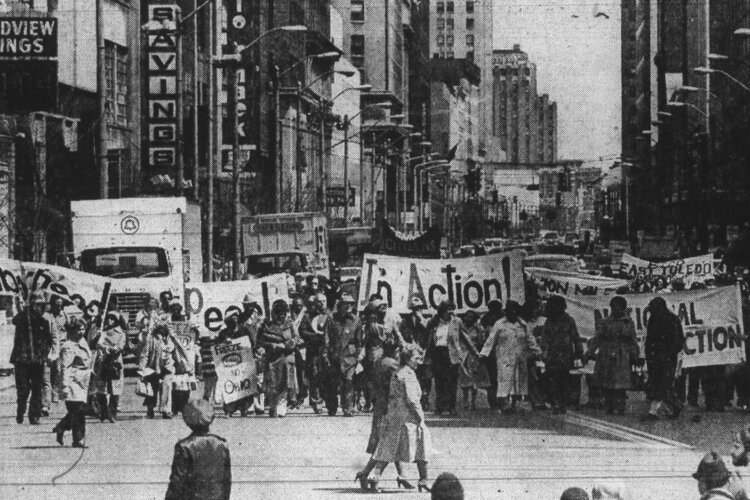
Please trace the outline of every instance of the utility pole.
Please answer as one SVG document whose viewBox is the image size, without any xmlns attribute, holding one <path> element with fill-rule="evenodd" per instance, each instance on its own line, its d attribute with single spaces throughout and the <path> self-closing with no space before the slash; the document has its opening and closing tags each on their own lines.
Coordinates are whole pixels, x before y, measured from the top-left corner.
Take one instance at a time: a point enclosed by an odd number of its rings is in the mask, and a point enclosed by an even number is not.
<svg viewBox="0 0 750 500">
<path fill-rule="evenodd" d="M 233 264 L 235 281 L 241 278 L 240 270 L 241 260 L 241 229 L 240 206 L 240 170 L 239 155 L 240 151 L 239 144 L 239 119 L 237 111 L 238 90 L 237 85 L 237 66 L 239 62 L 239 56 L 238 60 L 230 66 L 229 77 L 229 112 L 232 117 L 232 169 L 233 191 L 233 241 L 234 259 Z"/>
<path fill-rule="evenodd" d="M 344 141 L 343 177 L 343 181 L 345 194 L 344 215 L 344 221 L 345 227 L 348 227 L 349 203 L 349 192 L 348 169 L 348 139 L 349 119 L 348 115 L 344 115 L 343 123 Z"/>
<path fill-rule="evenodd" d="M 321 204 L 323 213 L 328 215 L 327 192 L 327 188 L 328 178 L 324 151 L 325 139 L 326 113 L 325 104 L 323 99 L 321 99 L 319 134 L 320 167 L 320 178 L 322 186 L 322 202 Z"/>
<path fill-rule="evenodd" d="M 217 144 L 219 144 L 218 135 L 219 131 L 216 101 L 217 78 L 218 74 L 212 63 L 209 72 L 209 86 L 208 91 L 209 123 L 207 181 L 207 241 L 208 267 L 207 280 L 210 282 L 214 281 L 213 261 L 214 253 L 214 183 L 216 167 L 221 161 L 221 156 L 218 152 Z M 212 4 L 209 16 L 209 45 L 212 56 L 216 53 L 216 42 L 215 38 L 217 18 L 217 8 Z"/>
<path fill-rule="evenodd" d="M 100 199 L 108 199 L 109 179 L 106 142 L 108 135 L 108 121 L 106 101 L 106 48 L 104 38 L 104 27 L 105 29 L 103 6 L 105 0 L 96 0 L 95 8 L 96 10 L 96 33 L 97 55 L 97 78 L 98 118 L 96 130 L 96 140 L 95 149 L 96 159 L 100 174 Z"/>
<path fill-rule="evenodd" d="M 295 120 L 296 157 L 296 186 L 295 207 L 295 211 L 298 212 L 301 210 L 302 186 L 302 166 L 301 129 L 301 82 L 297 81 L 296 102 L 297 106 Z"/>
<path fill-rule="evenodd" d="M 198 34 L 199 33 L 198 26 L 200 18 L 196 17 L 193 23 L 193 78 L 192 82 L 193 94 L 193 185 L 193 200 L 199 200 L 199 165 L 200 161 L 199 148 L 199 132 L 198 128 L 199 120 L 199 112 L 198 107 L 199 99 L 198 70 L 199 59 L 198 56 L 199 47 Z M 198 12 L 198 0 L 194 0 L 194 11 Z"/>
<path fill-rule="evenodd" d="M 274 87 L 274 114 L 276 134 L 275 178 L 276 189 L 275 192 L 275 212 L 281 213 L 281 201 L 283 194 L 283 126 L 281 115 L 280 94 L 280 85 L 281 85 L 278 66 L 274 65 L 273 69 Z"/>
</svg>

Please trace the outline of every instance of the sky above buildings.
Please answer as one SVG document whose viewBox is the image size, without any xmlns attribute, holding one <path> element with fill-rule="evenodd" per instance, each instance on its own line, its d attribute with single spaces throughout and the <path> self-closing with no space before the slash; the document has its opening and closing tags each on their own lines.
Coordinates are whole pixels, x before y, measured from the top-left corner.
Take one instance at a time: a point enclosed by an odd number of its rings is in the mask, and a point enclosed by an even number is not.
<svg viewBox="0 0 750 500">
<path fill-rule="evenodd" d="M 619 2 L 596 2 L 588 0 L 495 0 L 494 49 L 511 49 L 514 43 L 521 43 L 521 49 L 529 54 L 529 59 L 537 65 L 538 92 L 550 94 L 550 99 L 558 103 L 558 158 L 575 158 L 593 162 L 603 156 L 602 166 L 610 166 L 621 150 L 620 9 Z"/>
</svg>

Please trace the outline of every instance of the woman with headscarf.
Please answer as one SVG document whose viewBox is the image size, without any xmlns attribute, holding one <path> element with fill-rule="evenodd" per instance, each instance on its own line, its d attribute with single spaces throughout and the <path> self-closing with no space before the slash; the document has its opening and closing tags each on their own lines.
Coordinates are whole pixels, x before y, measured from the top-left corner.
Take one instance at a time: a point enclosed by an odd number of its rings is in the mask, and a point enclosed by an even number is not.
<svg viewBox="0 0 750 500">
<path fill-rule="evenodd" d="M 541 351 L 533 335 L 529 330 L 526 323 L 519 316 L 520 306 L 517 302 L 510 300 L 506 302 L 505 317 L 495 323 L 483 347 L 480 356 L 487 357 L 494 351 L 497 365 L 497 395 L 499 410 L 507 412 L 514 412 L 517 401 L 523 396 L 528 394 L 528 360 L 530 356 L 541 356 Z"/>
<path fill-rule="evenodd" d="M 402 350 L 400 356 L 400 368 L 391 378 L 390 382 L 387 414 L 383 418 L 378 443 L 372 459 L 377 462 L 368 481 L 371 490 L 378 491 L 379 478 L 388 462 L 416 462 L 419 472 L 418 488 L 420 492 L 424 489 L 429 491 L 427 484 L 427 463 L 432 449 L 430 434 L 425 422 L 425 416 L 420 403 L 421 395 L 421 388 L 415 371 L 424 358 L 423 350 L 415 344 L 406 344 Z"/>
<path fill-rule="evenodd" d="M 363 312 L 362 333 L 364 349 L 365 354 L 362 363 L 363 370 L 361 374 L 363 382 L 366 386 L 365 395 L 365 404 L 363 411 L 370 411 L 373 397 L 372 378 L 373 369 L 378 360 L 382 358 L 385 350 L 395 351 L 405 344 L 400 333 L 390 321 L 386 321 L 387 305 L 383 299 L 375 298 L 368 303 Z"/>
<path fill-rule="evenodd" d="M 86 404 L 91 374 L 92 354 L 85 337 L 86 327 L 84 322 L 79 319 L 74 319 L 69 322 L 67 327 L 68 339 L 62 344 L 61 349 L 62 390 L 60 396 L 65 401 L 67 413 L 63 419 L 57 424 L 53 430 L 56 434 L 57 442 L 62 446 L 65 431 L 71 430 L 73 434 L 73 447 L 84 448 L 85 430 L 85 420 L 84 409 Z"/>
<path fill-rule="evenodd" d="M 122 354 L 126 343 L 126 336 L 120 325 L 119 315 L 115 313 L 107 313 L 105 320 L 105 324 L 96 349 L 94 371 L 96 375 L 97 393 L 97 400 L 99 408 L 99 418 L 101 422 L 108 420 L 112 423 L 115 421 L 119 400 L 124 388 L 123 358 Z"/>
<path fill-rule="evenodd" d="M 435 414 L 439 415 L 444 412 L 448 412 L 451 416 L 457 414 L 455 407 L 457 394 L 459 368 L 468 351 L 476 357 L 479 353 L 469 337 L 467 336 L 463 322 L 454 315 L 455 305 L 449 301 L 444 301 L 438 306 L 436 316 L 432 318 L 428 325 L 429 336 L 427 351 L 427 356 L 432 362 L 433 375 L 435 382 Z"/>
<path fill-rule="evenodd" d="M 261 325 L 258 334 L 258 343 L 260 348 L 264 350 L 266 365 L 263 386 L 263 391 L 266 396 L 266 402 L 269 406 L 269 417 L 277 417 L 282 418 L 286 415 L 288 398 L 297 396 L 297 378 L 295 356 L 295 352 L 303 342 L 294 329 L 292 320 L 289 316 L 289 306 L 285 300 L 276 300 L 272 305 L 270 317 Z"/>
</svg>

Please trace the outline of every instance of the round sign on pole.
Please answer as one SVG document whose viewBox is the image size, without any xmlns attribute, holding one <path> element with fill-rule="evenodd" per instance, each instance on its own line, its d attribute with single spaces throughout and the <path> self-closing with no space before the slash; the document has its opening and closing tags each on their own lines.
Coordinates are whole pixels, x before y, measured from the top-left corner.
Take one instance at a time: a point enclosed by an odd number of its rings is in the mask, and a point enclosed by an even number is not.
<svg viewBox="0 0 750 500">
<path fill-rule="evenodd" d="M 135 234 L 139 229 L 140 224 L 138 219 L 134 216 L 128 216 L 124 217 L 121 221 L 121 229 L 123 233 L 130 235 Z"/>
</svg>

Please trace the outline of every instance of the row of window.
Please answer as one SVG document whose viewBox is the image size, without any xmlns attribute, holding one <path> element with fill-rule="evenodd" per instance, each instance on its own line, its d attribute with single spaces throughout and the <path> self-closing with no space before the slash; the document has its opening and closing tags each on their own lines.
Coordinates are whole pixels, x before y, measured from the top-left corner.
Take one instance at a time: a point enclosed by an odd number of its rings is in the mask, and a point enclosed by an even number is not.
<svg viewBox="0 0 750 500">
<path fill-rule="evenodd" d="M 439 0 L 436 4 L 436 12 L 439 14 L 447 13 L 452 14 L 455 10 L 455 2 L 451 1 L 444 2 Z M 474 13 L 474 6 L 475 2 L 472 0 L 466 0 L 465 5 L 466 13 Z"/>
<path fill-rule="evenodd" d="M 449 50 L 450 51 L 446 51 L 436 52 L 433 54 L 433 58 L 449 59 L 453 59 L 455 56 L 454 52 Z M 465 57 L 466 60 L 474 62 L 474 51 L 467 51 Z"/>
<path fill-rule="evenodd" d="M 454 18 L 438 18 L 436 21 L 436 25 L 437 29 L 443 29 L 447 28 L 449 30 L 453 30 L 455 25 L 454 24 Z M 473 30 L 475 25 L 473 18 L 466 18 L 466 30 Z"/>
<path fill-rule="evenodd" d="M 436 40 L 438 46 L 448 45 L 449 46 L 454 46 L 454 35 L 449 35 L 445 36 L 439 33 Z M 465 40 L 467 46 L 474 46 L 474 35 L 468 33 Z"/>
</svg>

